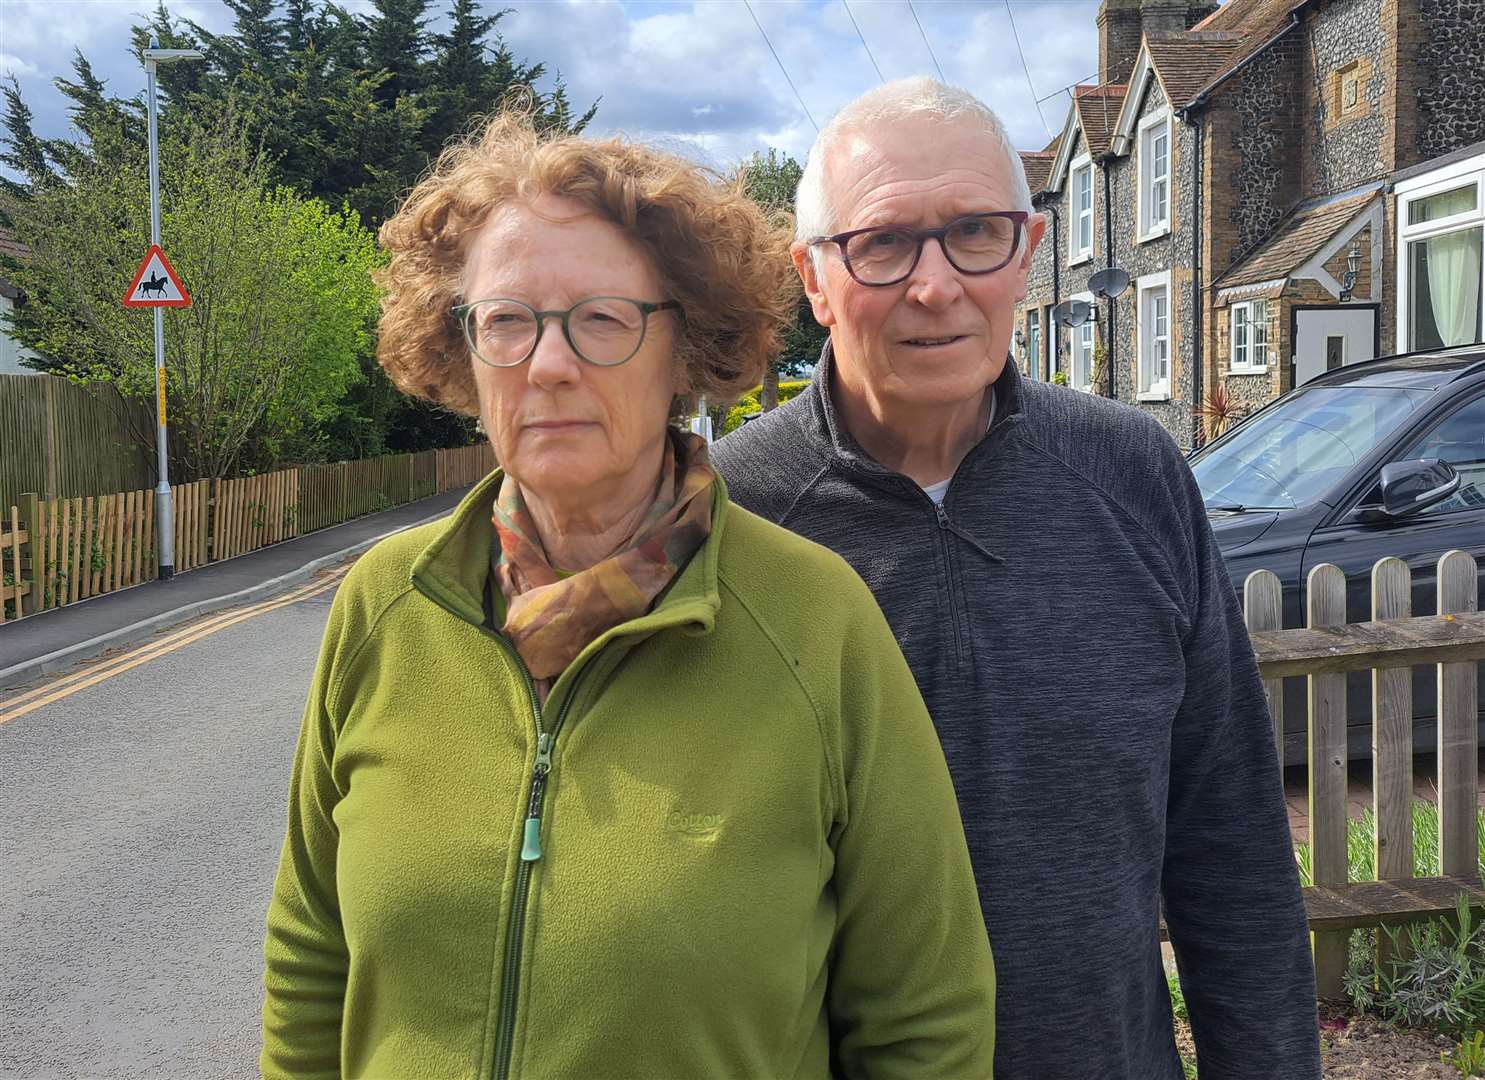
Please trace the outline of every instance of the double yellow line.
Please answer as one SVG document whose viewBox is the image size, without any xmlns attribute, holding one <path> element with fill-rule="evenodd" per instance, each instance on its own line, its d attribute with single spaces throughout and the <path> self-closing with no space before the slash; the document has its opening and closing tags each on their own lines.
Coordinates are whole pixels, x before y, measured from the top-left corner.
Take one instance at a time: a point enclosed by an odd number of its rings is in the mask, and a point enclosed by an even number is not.
<svg viewBox="0 0 1485 1080">
<path fill-rule="evenodd" d="M 329 576 L 278 597 L 242 608 L 233 608 L 113 658 L 98 666 L 74 673 L 0 703 L 0 725 L 13 720 L 136 667 L 182 648 L 200 639 L 262 614 L 311 598 L 337 587 L 350 567 L 337 569 Z"/>
</svg>

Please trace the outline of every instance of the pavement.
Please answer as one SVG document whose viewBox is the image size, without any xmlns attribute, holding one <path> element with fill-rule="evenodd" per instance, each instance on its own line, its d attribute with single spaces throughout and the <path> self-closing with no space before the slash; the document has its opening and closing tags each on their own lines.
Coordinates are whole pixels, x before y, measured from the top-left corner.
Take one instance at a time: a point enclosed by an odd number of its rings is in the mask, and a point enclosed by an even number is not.
<svg viewBox="0 0 1485 1080">
<path fill-rule="evenodd" d="M 289 540 L 247 554 L 176 575 L 167 581 L 150 582 L 0 625 L 0 690 L 17 687 L 43 675 L 63 669 L 106 650 L 147 636 L 162 628 L 225 607 L 260 600 L 303 583 L 320 570 L 365 551 L 382 538 L 447 515 L 469 490 L 461 488 Z"/>
</svg>

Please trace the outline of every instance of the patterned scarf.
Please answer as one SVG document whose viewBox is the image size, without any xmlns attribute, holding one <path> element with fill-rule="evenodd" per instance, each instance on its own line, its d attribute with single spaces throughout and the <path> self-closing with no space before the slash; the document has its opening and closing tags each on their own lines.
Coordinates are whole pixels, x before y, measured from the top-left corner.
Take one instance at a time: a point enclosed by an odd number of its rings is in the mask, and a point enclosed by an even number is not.
<svg viewBox="0 0 1485 1080">
<path fill-rule="evenodd" d="M 704 438 L 672 429 L 668 431 L 658 493 L 646 516 L 622 548 L 590 568 L 564 576 L 551 566 L 517 481 L 505 476 L 492 515 L 499 546 L 494 555 L 494 572 L 508 606 L 503 630 L 538 683 L 544 700 L 551 683 L 588 644 L 610 628 L 643 615 L 711 532 L 711 499 L 707 496 L 716 476 L 710 464 Z"/>
</svg>

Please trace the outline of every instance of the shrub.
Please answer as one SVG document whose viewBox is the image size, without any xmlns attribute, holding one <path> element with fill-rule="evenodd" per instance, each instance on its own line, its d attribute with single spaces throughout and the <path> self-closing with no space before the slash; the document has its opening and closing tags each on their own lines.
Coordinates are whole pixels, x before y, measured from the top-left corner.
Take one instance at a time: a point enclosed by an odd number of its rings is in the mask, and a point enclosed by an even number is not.
<svg viewBox="0 0 1485 1080">
<path fill-rule="evenodd" d="M 761 411 L 761 385 L 745 393 L 728 411 L 721 430 L 715 434 L 717 439 L 743 425 L 745 415 Z M 791 400 L 809 386 L 809 380 L 780 381 L 778 398 L 780 406 Z"/>
</svg>

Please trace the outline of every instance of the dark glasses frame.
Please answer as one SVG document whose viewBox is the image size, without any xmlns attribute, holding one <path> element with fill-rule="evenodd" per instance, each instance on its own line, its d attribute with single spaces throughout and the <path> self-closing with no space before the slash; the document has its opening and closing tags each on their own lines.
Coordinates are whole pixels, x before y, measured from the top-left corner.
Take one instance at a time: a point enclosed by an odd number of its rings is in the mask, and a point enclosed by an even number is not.
<svg viewBox="0 0 1485 1080">
<path fill-rule="evenodd" d="M 599 367 L 614 367 L 625 363 L 641 350 L 647 333 L 649 315 L 664 310 L 682 310 L 682 306 L 678 301 L 647 302 L 628 297 L 601 295 L 584 298 L 567 309 L 540 310 L 514 298 L 494 297 L 453 306 L 451 312 L 460 324 L 467 344 L 475 358 L 488 366 L 499 368 L 515 368 L 528 361 L 539 345 L 549 318 L 560 318 L 563 336 L 575 355 L 588 364 Z M 634 305 L 641 314 L 641 331 L 634 349 L 622 359 L 611 361 L 596 361 L 585 355 L 573 339 L 570 328 L 570 318 L 573 311 L 595 300 L 610 300 L 621 301 Z M 532 313 L 537 327 L 536 334 L 528 351 L 520 360 L 507 364 L 497 364 L 480 355 L 471 326 L 470 313 L 479 306 L 492 303 L 514 304 Z"/>
<path fill-rule="evenodd" d="M 936 239 L 950 265 L 961 274 L 978 276 L 995 272 L 1007 266 L 1019 251 L 1021 232 L 1029 216 L 1027 211 L 992 211 L 961 216 L 938 228 L 920 229 L 891 225 L 873 226 L 811 239 L 808 243 L 812 246 L 824 243 L 834 243 L 850 276 L 859 284 L 868 287 L 887 287 L 901 283 L 911 275 L 921 258 L 924 242 L 929 239 Z M 994 266 L 976 270 L 965 269 L 956 262 L 946 243 L 946 237 L 950 230 L 967 221 L 988 219 L 998 218 L 1011 221 L 1013 229 L 1009 252 L 1004 260 Z M 858 276 L 851 262 L 847 245 L 852 238 L 869 233 L 891 232 L 911 240 L 916 244 L 913 258 L 901 275 L 888 281 L 865 281 Z"/>
</svg>

